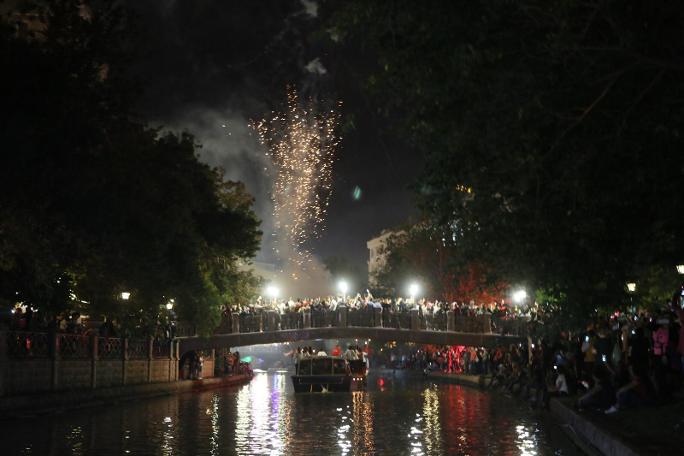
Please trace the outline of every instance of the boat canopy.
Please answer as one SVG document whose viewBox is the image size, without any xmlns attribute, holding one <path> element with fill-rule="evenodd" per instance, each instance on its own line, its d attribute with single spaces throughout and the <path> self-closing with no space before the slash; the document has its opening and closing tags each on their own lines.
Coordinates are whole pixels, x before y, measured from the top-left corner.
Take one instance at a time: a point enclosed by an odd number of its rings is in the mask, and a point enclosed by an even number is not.
<svg viewBox="0 0 684 456">
<path fill-rule="evenodd" d="M 349 372 L 347 361 L 342 358 L 326 356 L 319 357 L 308 358 L 300 360 L 297 366 L 297 375 L 347 375 Z"/>
</svg>

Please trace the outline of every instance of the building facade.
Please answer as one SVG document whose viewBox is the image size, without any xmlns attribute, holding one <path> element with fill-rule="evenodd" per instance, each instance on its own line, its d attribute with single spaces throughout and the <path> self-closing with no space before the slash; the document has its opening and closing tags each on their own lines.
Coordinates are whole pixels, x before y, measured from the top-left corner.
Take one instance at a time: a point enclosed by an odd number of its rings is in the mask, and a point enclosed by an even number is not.
<svg viewBox="0 0 684 456">
<path fill-rule="evenodd" d="M 386 241 L 393 235 L 401 234 L 403 232 L 399 232 L 390 230 L 383 230 L 379 236 L 371 239 L 367 242 L 367 247 L 369 251 L 368 270 L 368 283 L 371 288 L 375 288 L 379 285 L 376 279 L 377 273 L 383 268 L 386 263 L 386 253 L 383 251 L 386 245 Z"/>
</svg>

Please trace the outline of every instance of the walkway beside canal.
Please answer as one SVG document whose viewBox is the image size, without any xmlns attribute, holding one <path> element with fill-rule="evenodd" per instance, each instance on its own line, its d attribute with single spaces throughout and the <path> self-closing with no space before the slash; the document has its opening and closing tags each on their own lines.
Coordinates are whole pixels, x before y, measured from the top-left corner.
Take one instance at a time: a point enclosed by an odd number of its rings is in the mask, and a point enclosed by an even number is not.
<svg viewBox="0 0 684 456">
<path fill-rule="evenodd" d="M 82 389 L 67 391 L 36 393 L 27 395 L 0 398 L 0 417 L 7 419 L 19 416 L 31 416 L 66 410 L 137 400 L 147 398 L 233 386 L 241 385 L 249 382 L 253 376 L 240 374 L 220 377 L 214 377 L 195 380 L 185 380 L 145 384 L 127 385 L 94 389 Z"/>
<path fill-rule="evenodd" d="M 655 455 L 664 455 L 681 454 L 684 447 L 684 401 L 679 400 L 671 404 L 621 411 L 617 414 L 607 415 L 587 411 L 583 412 L 576 411 L 573 406 L 574 398 L 551 399 L 550 404 L 551 413 L 571 437 L 580 439 L 578 443 L 586 451 L 611 456 L 638 455 L 642 454 Z M 477 375 L 447 374 L 440 372 L 432 372 L 428 377 L 434 380 L 480 388 L 484 387 L 486 377 Z M 587 443 L 590 447 L 586 448 Z"/>
</svg>

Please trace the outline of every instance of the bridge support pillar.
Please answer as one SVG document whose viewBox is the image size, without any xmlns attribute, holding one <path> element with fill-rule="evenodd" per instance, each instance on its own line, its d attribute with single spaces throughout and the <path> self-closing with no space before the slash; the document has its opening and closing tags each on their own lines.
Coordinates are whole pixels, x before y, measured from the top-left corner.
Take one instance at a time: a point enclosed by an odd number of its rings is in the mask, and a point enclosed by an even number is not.
<svg viewBox="0 0 684 456">
<path fill-rule="evenodd" d="M 236 313 L 231 313 L 231 318 L 230 316 L 231 322 L 231 332 L 234 333 L 240 333 L 240 322 L 239 315 Z"/>
<path fill-rule="evenodd" d="M 304 329 L 308 329 L 312 327 L 311 310 L 307 307 L 302 313 L 303 323 L 303 327 Z"/>
<path fill-rule="evenodd" d="M 337 307 L 337 326 L 340 327 L 347 327 L 348 325 L 348 307 L 347 307 L 343 305 Z"/>
<path fill-rule="evenodd" d="M 455 331 L 455 312 L 451 310 L 450 310 L 446 312 L 446 330 L 449 331 Z"/>
<path fill-rule="evenodd" d="M 410 326 L 411 330 L 417 331 L 420 330 L 420 321 L 419 310 L 417 309 L 412 309 L 409 311 L 410 315 Z"/>
</svg>

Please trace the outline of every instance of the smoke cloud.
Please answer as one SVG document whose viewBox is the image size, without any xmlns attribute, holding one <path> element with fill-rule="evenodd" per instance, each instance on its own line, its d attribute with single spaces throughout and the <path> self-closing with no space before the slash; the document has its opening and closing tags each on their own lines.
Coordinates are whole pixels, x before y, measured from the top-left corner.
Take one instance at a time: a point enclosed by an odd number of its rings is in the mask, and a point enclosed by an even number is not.
<svg viewBox="0 0 684 456">
<path fill-rule="evenodd" d="M 316 98 L 319 81 L 327 76 L 327 70 L 319 58 L 314 58 L 307 42 L 306 28 L 315 26 L 319 6 L 316 1 L 274 2 L 270 5 L 252 1 L 221 2 L 217 0 L 199 3 L 170 0 L 163 2 L 152 0 L 126 1 L 140 15 L 145 46 L 140 52 L 146 56 L 138 62 L 136 70 L 145 81 L 146 98 L 143 102 L 153 125 L 161 125 L 173 132 L 186 131 L 193 134 L 202 147 L 199 151 L 200 159 L 209 165 L 224 168 L 226 179 L 242 181 L 255 199 L 255 212 L 262 222 L 263 239 L 261 249 L 256 258 L 258 271 L 277 282 L 283 293 L 294 297 L 328 294 L 331 281 L 322 264 L 315 258 L 304 270 L 282 261 L 290 255 L 284 242 L 280 242 L 278 256 L 274 251 L 276 233 L 271 194 L 273 184 L 270 160 L 249 124 L 250 120 L 262 118 L 285 101 L 285 88 L 288 83 L 298 85 L 303 94 Z"/>
<path fill-rule="evenodd" d="M 272 192 L 273 186 L 272 165 L 266 153 L 265 147 L 258 142 L 256 134 L 248 125 L 249 121 L 243 113 L 229 110 L 219 111 L 203 108 L 191 109 L 184 115 L 167 124 L 167 129 L 173 131 L 188 131 L 203 145 L 199 151 L 200 159 L 209 165 L 222 168 L 226 179 L 244 182 L 248 190 L 255 199 L 255 211 L 262 223 L 263 234 L 261 249 L 256 258 L 255 271 L 269 281 L 276 282 L 287 296 L 298 297 L 329 294 L 331 279 L 323 264 L 315 255 L 303 267 L 286 260 L 297 254 L 295 248 L 286 242 L 287 237 L 284 232 L 278 232 L 273 214 Z M 277 236 L 280 241 L 277 245 L 278 251 L 274 251 Z"/>
</svg>

